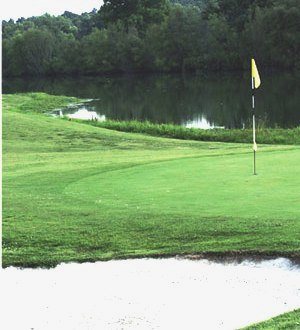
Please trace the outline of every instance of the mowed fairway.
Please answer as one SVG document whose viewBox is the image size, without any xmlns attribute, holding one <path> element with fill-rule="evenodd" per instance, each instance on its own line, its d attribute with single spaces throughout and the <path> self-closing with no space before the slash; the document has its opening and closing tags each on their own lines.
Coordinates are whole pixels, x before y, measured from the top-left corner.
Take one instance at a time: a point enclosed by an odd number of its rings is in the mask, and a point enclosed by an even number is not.
<svg viewBox="0 0 300 330">
<path fill-rule="evenodd" d="M 278 255 L 300 256 L 300 166 L 300 148 L 296 146 L 261 146 L 258 155 L 258 176 L 252 175 L 252 154 L 250 145 L 172 140 L 142 135 L 116 132 L 77 123 L 47 117 L 41 114 L 20 113 L 20 105 L 35 100 L 19 97 L 14 103 L 4 95 L 3 124 L 3 265 L 32 266 L 52 266 L 61 262 L 102 260 L 116 258 L 168 255 L 189 253 Z M 51 96 L 42 96 L 46 101 Z"/>
</svg>

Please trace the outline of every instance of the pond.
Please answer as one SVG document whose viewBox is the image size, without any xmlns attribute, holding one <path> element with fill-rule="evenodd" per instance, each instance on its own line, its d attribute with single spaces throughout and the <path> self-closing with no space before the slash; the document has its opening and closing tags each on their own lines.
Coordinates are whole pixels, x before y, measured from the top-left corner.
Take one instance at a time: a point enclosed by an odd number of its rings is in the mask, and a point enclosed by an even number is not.
<svg viewBox="0 0 300 330">
<path fill-rule="evenodd" d="M 52 269 L 18 269 L 11 267 L 2 270 L 2 282 L 6 284 L 0 295 L 4 300 L 2 321 L 6 330 L 23 329 L 88 329 L 92 330 L 101 329 L 190 329 L 214 329 L 237 329 L 300 307 L 300 266 L 287 259 L 282 258 L 267 260 L 231 260 L 215 261 L 203 259 L 195 260 L 184 258 L 170 258 L 166 259 L 137 259 L 79 264 L 62 264 Z"/>
<path fill-rule="evenodd" d="M 206 77 L 191 75 L 142 75 L 97 77 L 79 77 L 60 79 L 3 79 L 3 93 L 27 92 L 40 91 L 58 95 L 76 96 L 81 98 L 94 99 L 85 105 L 85 110 L 95 113 L 103 119 L 130 120 L 147 120 L 157 123 L 170 123 L 182 125 L 189 127 L 208 128 L 216 127 L 233 128 L 251 127 L 252 123 L 251 112 L 251 88 L 249 72 L 235 74 L 211 75 Z M 256 92 L 257 126 L 280 127 L 286 128 L 300 126 L 300 95 L 299 91 L 300 77 L 295 76 L 291 73 L 279 73 L 267 74 L 262 73 L 262 85 Z M 81 110 L 72 108 L 64 111 L 71 113 Z"/>
</svg>

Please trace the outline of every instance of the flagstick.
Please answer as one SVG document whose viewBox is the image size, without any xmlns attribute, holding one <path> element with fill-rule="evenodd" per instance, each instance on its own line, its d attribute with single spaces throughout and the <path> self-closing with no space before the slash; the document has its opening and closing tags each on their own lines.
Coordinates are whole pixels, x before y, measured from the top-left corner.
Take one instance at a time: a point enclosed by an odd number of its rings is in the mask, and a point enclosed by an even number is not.
<svg viewBox="0 0 300 330">
<path fill-rule="evenodd" d="M 255 104 L 254 85 L 254 77 L 250 80 L 252 80 L 252 102 L 253 120 L 253 157 L 254 155 L 253 162 L 253 174 L 256 175 L 256 143 L 255 120 Z"/>
</svg>

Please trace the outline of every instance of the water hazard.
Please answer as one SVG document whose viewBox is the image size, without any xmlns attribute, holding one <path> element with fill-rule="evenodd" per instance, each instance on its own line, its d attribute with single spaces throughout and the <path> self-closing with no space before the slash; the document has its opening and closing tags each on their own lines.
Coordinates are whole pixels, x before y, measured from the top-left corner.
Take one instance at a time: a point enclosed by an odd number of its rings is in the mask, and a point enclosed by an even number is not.
<svg viewBox="0 0 300 330">
<path fill-rule="evenodd" d="M 30 92 L 38 91 L 58 95 L 66 95 L 95 100 L 85 105 L 85 109 L 90 112 L 95 112 L 103 119 L 128 120 L 147 120 L 157 123 L 173 123 L 189 127 L 208 128 L 216 127 L 233 128 L 251 127 L 252 123 L 251 96 L 251 83 L 248 71 L 244 73 L 204 77 L 188 75 L 159 75 L 106 77 L 53 79 L 3 79 L 3 93 Z M 300 99 L 300 78 L 291 73 L 269 74 L 262 72 L 262 85 L 256 92 L 256 101 L 257 123 L 258 127 L 280 127 L 284 128 L 300 126 L 300 113 L 299 109 Z"/>
<path fill-rule="evenodd" d="M 1 295 L 5 302 L 2 319 L 6 330 L 25 329 L 108 329 L 214 329 L 237 329 L 300 307 L 300 267 L 285 258 L 256 261 L 245 260 L 240 262 L 228 261 L 223 263 L 206 260 L 171 259 L 142 259 L 76 264 L 62 264 L 53 269 L 17 269 L 12 267 L 2 270 L 2 283 L 6 283 Z"/>
</svg>

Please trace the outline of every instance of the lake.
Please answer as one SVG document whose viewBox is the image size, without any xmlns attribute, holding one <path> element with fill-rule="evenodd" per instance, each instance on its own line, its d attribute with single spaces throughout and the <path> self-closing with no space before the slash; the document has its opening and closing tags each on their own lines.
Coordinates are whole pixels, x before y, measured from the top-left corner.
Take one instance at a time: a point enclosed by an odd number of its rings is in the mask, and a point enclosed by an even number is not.
<svg viewBox="0 0 300 330">
<path fill-rule="evenodd" d="M 208 128 L 214 127 L 235 128 L 246 128 L 252 126 L 251 93 L 251 80 L 248 72 L 234 74 L 212 75 L 206 77 L 191 75 L 139 75 L 100 77 L 87 77 L 35 79 L 7 79 L 3 79 L 3 93 L 30 92 L 46 92 L 50 94 L 75 96 L 94 100 L 85 105 L 81 110 L 95 112 L 101 119 L 134 120 L 147 120 L 157 123 L 170 123 L 182 125 L 189 127 Z M 278 73 L 274 74 L 261 74 L 262 84 L 256 92 L 256 103 L 257 123 L 258 127 L 275 127 L 290 128 L 300 126 L 300 95 L 299 91 L 300 77 L 289 73 Z M 71 113 L 79 109 L 72 108 L 64 111 Z"/>
</svg>

